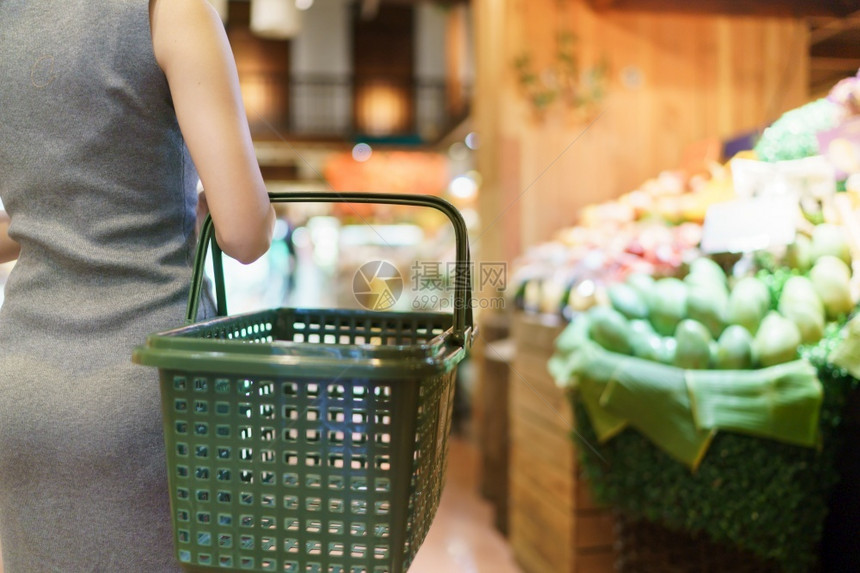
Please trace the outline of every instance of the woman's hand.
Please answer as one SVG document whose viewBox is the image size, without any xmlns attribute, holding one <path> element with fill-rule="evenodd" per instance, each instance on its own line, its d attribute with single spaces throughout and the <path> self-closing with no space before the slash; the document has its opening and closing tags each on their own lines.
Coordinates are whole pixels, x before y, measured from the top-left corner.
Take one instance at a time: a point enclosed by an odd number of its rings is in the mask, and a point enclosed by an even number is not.
<svg viewBox="0 0 860 573">
<path fill-rule="evenodd" d="M 196 228 L 199 235 L 206 217 L 209 213 L 208 204 L 206 198 L 205 191 L 198 192 L 198 200 L 196 212 L 196 220 L 197 218 Z"/>
<path fill-rule="evenodd" d="M 5 211 L 0 211 L 0 263 L 8 262 L 18 258 L 20 250 L 20 245 L 9 237 L 8 230 L 10 221 L 8 215 Z"/>
</svg>

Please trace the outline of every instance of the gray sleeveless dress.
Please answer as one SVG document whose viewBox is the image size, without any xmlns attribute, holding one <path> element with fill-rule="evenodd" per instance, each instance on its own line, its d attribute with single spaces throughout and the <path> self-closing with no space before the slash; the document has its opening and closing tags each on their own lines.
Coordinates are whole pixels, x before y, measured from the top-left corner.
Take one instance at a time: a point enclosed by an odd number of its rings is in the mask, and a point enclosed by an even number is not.
<svg viewBox="0 0 860 573">
<path fill-rule="evenodd" d="M 153 56 L 146 0 L 0 0 L 0 196 L 12 219 L 10 234 L 21 244 L 21 255 L 9 278 L 0 315 L 0 542 L 6 573 L 63 572 L 179 572 L 173 553 L 156 370 L 131 364 L 131 350 L 149 334 L 182 324 L 193 255 L 197 179 L 176 121 L 166 80 Z"/>
</svg>

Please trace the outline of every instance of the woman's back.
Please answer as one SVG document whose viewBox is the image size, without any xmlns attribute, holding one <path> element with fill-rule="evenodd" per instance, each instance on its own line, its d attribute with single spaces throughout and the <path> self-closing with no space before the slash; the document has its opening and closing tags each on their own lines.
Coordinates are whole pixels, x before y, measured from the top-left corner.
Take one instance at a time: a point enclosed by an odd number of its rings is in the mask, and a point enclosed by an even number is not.
<svg viewBox="0 0 860 573">
<path fill-rule="evenodd" d="M 131 349 L 149 333 L 182 324 L 193 252 L 197 177 L 172 108 L 170 89 L 153 53 L 148 0 L 67 0 L 0 1 L 0 195 L 11 217 L 10 236 L 20 244 L 20 257 L 9 278 L 0 318 L 0 534 L 6 573 L 49 571 L 116 571 L 165 572 L 178 570 L 173 557 L 157 384 L 152 371 L 130 365 Z"/>
<path fill-rule="evenodd" d="M 57 3 L 46 0 L 0 3 L 0 76 L 4 80 L 0 100 L 0 193 L 13 222 L 9 232 L 23 248 L 6 293 L 12 318 L 25 319 L 31 328 L 64 320 L 69 335 L 83 334 L 94 329 L 122 327 L 123 312 L 139 312 L 183 300 L 194 236 L 197 177 L 172 110 L 169 87 L 155 60 L 150 37 L 147 0 L 113 0 L 95 3 L 78 0 L 62 3 L 62 18 L 50 15 Z"/>
</svg>

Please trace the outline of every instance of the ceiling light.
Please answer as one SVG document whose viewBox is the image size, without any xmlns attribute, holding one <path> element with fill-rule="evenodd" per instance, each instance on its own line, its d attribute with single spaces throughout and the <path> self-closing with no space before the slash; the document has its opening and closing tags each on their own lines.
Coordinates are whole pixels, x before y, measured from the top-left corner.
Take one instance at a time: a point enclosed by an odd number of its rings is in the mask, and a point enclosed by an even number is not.
<svg viewBox="0 0 860 573">
<path fill-rule="evenodd" d="M 288 39 L 297 35 L 300 29 L 301 17 L 295 2 L 284 0 L 251 0 L 250 23 L 251 31 L 258 36 L 271 39 Z"/>
</svg>

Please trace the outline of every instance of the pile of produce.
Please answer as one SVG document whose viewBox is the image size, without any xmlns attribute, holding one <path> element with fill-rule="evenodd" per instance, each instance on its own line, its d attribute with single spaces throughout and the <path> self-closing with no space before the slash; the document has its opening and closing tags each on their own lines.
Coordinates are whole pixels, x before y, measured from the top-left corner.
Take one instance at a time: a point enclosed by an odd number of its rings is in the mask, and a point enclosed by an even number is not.
<svg viewBox="0 0 860 573">
<path fill-rule="evenodd" d="M 607 291 L 610 306 L 594 306 L 588 312 L 591 338 L 607 350 L 690 369 L 746 369 L 771 366 L 796 359 L 799 345 L 817 343 L 823 336 L 826 322 L 843 320 L 855 305 L 851 284 L 850 254 L 839 227 L 825 224 L 816 227 L 812 239 L 800 238 L 788 252 L 796 267 L 731 280 L 720 266 L 709 258 L 699 258 L 690 263 L 689 272 L 683 280 L 673 277 L 655 279 L 648 275 L 636 273 L 629 275 L 625 281 L 611 285 Z"/>
<path fill-rule="evenodd" d="M 560 230 L 552 241 L 532 247 L 516 262 L 512 279 L 515 307 L 528 312 L 560 314 L 567 318 L 604 300 L 606 286 L 625 279 L 628 274 L 639 273 L 655 276 L 675 276 L 685 262 L 697 256 L 705 213 L 709 205 L 731 198 L 733 191 L 730 173 L 726 166 L 714 164 L 708 172 L 690 175 L 677 171 L 666 171 L 644 182 L 639 188 L 621 196 L 615 200 L 584 207 L 577 225 Z"/>
</svg>

